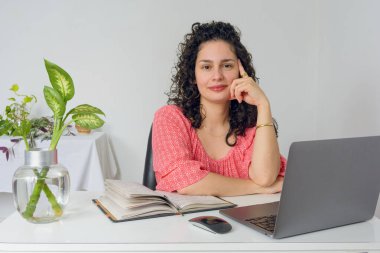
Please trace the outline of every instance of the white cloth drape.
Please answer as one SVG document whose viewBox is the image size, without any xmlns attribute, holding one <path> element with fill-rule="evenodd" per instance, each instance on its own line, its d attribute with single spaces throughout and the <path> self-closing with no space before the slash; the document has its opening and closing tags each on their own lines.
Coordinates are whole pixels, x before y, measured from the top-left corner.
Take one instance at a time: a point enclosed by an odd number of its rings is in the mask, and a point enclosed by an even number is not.
<svg viewBox="0 0 380 253">
<path fill-rule="evenodd" d="M 62 136 L 57 147 L 58 153 L 58 162 L 67 168 L 70 174 L 71 190 L 75 190 L 104 191 L 104 180 L 108 178 L 114 179 L 117 173 L 117 168 L 114 155 L 111 148 L 107 135 L 101 132 L 93 132 L 88 135 Z M 14 156 L 10 154 L 8 162 L 4 153 L 0 152 L 0 192 L 12 192 L 12 180 L 15 170 L 19 167 L 24 164 L 24 152 L 25 146 L 22 141 L 13 146 Z M 0 138 L 0 146 L 11 148 L 13 144 L 10 140 L 14 138 L 4 136 Z M 41 142 L 37 141 L 38 148 L 47 148 L 49 145 L 49 141 Z"/>
</svg>

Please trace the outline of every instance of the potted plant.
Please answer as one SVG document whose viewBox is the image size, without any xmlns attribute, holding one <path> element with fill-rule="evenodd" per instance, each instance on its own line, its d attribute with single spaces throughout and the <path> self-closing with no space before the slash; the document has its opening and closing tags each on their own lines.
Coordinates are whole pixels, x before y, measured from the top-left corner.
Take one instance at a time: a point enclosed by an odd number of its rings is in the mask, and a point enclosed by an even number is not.
<svg viewBox="0 0 380 253">
<path fill-rule="evenodd" d="M 75 124 L 75 127 L 78 133 L 81 134 L 89 134 L 91 133 L 91 129 L 83 127 L 78 124 Z"/>
<path fill-rule="evenodd" d="M 57 145 L 66 127 L 74 122 L 91 129 L 95 129 L 102 126 L 105 122 L 97 115 L 105 115 L 101 110 L 93 106 L 86 104 L 77 106 L 66 113 L 67 102 L 73 98 L 75 91 L 72 79 L 68 73 L 60 67 L 53 63 L 45 59 L 45 65 L 52 87 L 45 86 L 43 90 L 45 101 L 53 113 L 53 130 L 50 145 L 47 150 L 35 149 L 26 150 L 25 155 L 25 164 L 16 170 L 14 175 L 13 184 L 13 190 L 15 202 L 17 209 L 26 220 L 36 223 L 50 222 L 58 219 L 62 216 L 64 208 L 68 202 L 69 188 L 70 183 L 68 170 L 57 162 Z"/>
</svg>

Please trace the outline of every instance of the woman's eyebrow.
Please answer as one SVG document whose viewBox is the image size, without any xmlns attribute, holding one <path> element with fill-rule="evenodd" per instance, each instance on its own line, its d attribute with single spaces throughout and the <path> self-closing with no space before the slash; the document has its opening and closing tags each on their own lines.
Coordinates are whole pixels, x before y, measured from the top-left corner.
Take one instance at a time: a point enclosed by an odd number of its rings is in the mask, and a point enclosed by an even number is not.
<svg viewBox="0 0 380 253">
<path fill-rule="evenodd" d="M 202 60 L 197 61 L 200 62 L 211 63 L 214 61 L 206 59 L 202 59 Z M 221 62 L 225 62 L 236 61 L 236 59 L 225 59 L 221 60 Z"/>
<path fill-rule="evenodd" d="M 212 63 L 214 61 L 203 59 L 205 60 L 199 60 L 198 62 Z"/>
<path fill-rule="evenodd" d="M 223 60 L 221 61 L 223 62 L 236 61 L 236 59 L 225 59 Z"/>
</svg>

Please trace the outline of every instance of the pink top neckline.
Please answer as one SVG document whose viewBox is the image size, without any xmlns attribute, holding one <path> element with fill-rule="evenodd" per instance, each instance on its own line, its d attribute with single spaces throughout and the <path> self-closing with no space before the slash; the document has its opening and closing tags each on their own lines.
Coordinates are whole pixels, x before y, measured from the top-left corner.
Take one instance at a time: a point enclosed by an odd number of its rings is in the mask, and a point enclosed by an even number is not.
<svg viewBox="0 0 380 253">
<path fill-rule="evenodd" d="M 207 152 L 202 144 L 202 143 L 195 129 L 193 128 L 192 128 L 196 137 L 196 139 L 198 143 L 201 147 L 203 153 L 211 160 L 215 162 L 220 162 L 225 160 L 229 158 L 236 147 L 237 146 L 237 142 L 235 146 L 231 147 L 225 156 L 219 159 L 215 159 L 211 157 L 210 156 Z"/>
</svg>

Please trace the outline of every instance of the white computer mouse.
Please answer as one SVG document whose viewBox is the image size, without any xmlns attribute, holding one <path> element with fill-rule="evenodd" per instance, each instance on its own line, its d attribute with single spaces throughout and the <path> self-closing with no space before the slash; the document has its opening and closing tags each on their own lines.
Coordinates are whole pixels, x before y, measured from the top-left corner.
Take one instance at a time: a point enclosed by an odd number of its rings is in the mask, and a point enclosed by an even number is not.
<svg viewBox="0 0 380 253">
<path fill-rule="evenodd" d="M 217 233 L 222 234 L 229 232 L 232 228 L 232 226 L 226 221 L 218 217 L 214 216 L 199 216 L 201 217 L 196 217 L 189 220 L 189 222 L 193 225 L 213 233 Z"/>
</svg>

